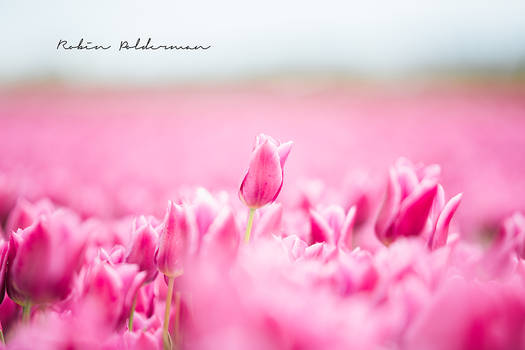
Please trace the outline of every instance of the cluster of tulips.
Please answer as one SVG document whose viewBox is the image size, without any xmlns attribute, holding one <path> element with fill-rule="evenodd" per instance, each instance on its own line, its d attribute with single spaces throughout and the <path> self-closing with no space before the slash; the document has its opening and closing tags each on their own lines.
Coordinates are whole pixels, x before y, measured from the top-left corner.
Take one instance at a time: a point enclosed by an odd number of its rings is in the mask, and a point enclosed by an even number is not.
<svg viewBox="0 0 525 350">
<path fill-rule="evenodd" d="M 247 171 L 239 190 L 239 199 L 226 192 L 210 192 L 202 187 L 182 194 L 180 198 L 169 202 L 163 218 L 148 216 L 110 220 L 84 219 L 68 208 L 58 207 L 45 198 L 31 203 L 21 198 L 9 212 L 0 233 L 0 349 L 444 349 L 525 349 L 525 217 L 518 213 L 506 219 L 491 241 L 465 240 L 452 220 L 463 195 L 447 196 L 440 182 L 440 166 L 415 164 L 405 159 L 396 160 L 389 172 L 381 206 L 372 209 L 365 180 L 359 193 L 347 206 L 319 202 L 316 182 L 304 184 L 300 205 L 288 208 L 276 201 L 283 185 L 284 166 L 293 145 L 261 134 L 257 137 Z"/>
</svg>

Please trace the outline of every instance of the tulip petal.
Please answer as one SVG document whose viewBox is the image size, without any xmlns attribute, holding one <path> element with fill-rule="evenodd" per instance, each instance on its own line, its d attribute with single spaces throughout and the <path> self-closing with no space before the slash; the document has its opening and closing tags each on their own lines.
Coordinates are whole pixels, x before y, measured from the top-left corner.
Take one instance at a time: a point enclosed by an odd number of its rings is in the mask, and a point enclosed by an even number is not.
<svg viewBox="0 0 525 350">
<path fill-rule="evenodd" d="M 462 197 L 462 192 L 449 200 L 445 206 L 439 217 L 437 221 L 435 230 L 431 246 L 432 250 L 436 249 L 445 245 L 447 241 L 449 227 L 451 220 L 457 209 L 461 201 Z"/>
<path fill-rule="evenodd" d="M 396 230 L 400 236 L 414 236 L 420 234 L 424 227 L 427 221 L 429 213 L 432 207 L 433 202 L 437 192 L 437 184 L 429 182 L 430 183 L 423 183 L 420 188 L 415 190 L 402 204 L 396 224 Z"/>
</svg>

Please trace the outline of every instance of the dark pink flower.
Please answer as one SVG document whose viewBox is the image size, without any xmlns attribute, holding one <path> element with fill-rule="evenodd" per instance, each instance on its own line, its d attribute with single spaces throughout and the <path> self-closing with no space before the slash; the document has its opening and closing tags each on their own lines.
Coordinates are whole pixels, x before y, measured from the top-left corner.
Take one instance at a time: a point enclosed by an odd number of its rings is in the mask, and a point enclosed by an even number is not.
<svg viewBox="0 0 525 350">
<path fill-rule="evenodd" d="M 399 237 L 406 236 L 416 236 L 422 234 L 427 224 L 431 224 L 429 215 L 437 192 L 438 178 L 440 171 L 438 165 L 422 166 L 421 165 L 415 166 L 406 159 L 400 158 L 390 170 L 386 195 L 381 209 L 375 224 L 375 232 L 379 240 L 386 244 L 390 243 Z"/>
<path fill-rule="evenodd" d="M 32 203 L 22 198 L 17 201 L 15 206 L 9 214 L 6 224 L 6 232 L 9 236 L 10 232 L 15 232 L 19 229 L 24 229 L 33 224 L 40 215 L 48 215 L 54 211 L 54 207 L 50 200 L 44 199 L 34 203 Z"/>
<path fill-rule="evenodd" d="M 86 275 L 84 285 L 83 298 L 99 305 L 104 305 L 97 311 L 103 315 L 103 319 L 107 327 L 115 327 L 123 323 L 128 316 L 134 299 L 140 286 L 144 283 L 146 276 L 146 272 L 139 271 L 137 266 L 133 264 L 119 264 L 113 266 L 106 262 L 97 260 L 93 264 Z"/>
<path fill-rule="evenodd" d="M 64 299 L 68 296 L 75 273 L 80 269 L 86 244 L 86 238 L 79 229 L 79 225 L 76 218 L 65 212 L 57 211 L 50 215 L 41 217 L 32 225 L 25 229 L 12 234 L 9 245 L 7 280 L 7 288 L 9 296 L 19 304 L 29 302 L 33 304 L 46 303 Z"/>
<path fill-rule="evenodd" d="M 259 208 L 274 201 L 280 193 L 283 183 L 283 168 L 292 146 L 292 142 L 280 143 L 267 135 L 261 134 L 256 138 L 256 144 L 252 153 L 248 170 L 241 184 L 239 194 L 242 201 L 250 208 Z"/>
<path fill-rule="evenodd" d="M 151 282 L 156 276 L 158 272 L 155 262 L 155 252 L 157 248 L 158 238 L 157 232 L 149 222 L 142 216 L 139 220 L 139 227 L 134 229 L 132 233 L 131 247 L 130 247 L 126 258 L 126 262 L 129 263 L 137 264 L 140 271 L 146 271 L 146 282 Z"/>
</svg>

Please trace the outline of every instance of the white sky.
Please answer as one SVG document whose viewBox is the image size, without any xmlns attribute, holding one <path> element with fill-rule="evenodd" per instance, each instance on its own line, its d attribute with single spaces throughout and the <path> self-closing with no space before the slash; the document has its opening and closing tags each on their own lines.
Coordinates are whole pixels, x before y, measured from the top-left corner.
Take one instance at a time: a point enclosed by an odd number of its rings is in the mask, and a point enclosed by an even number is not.
<svg viewBox="0 0 525 350">
<path fill-rule="evenodd" d="M 430 66 L 488 66 L 510 70 L 525 61 L 525 1 L 492 1 L 466 0 L 416 1 L 409 0 L 387 1 L 345 1 L 269 0 L 256 2 L 243 0 L 139 1 L 119 0 L 65 1 L 39 0 L 0 1 L 0 83 L 36 78 L 55 77 L 72 81 L 107 82 L 154 82 L 164 79 L 174 81 L 197 79 L 232 79 L 280 72 L 345 71 L 376 75 L 397 74 Z M 212 45 L 210 50 L 197 52 L 119 52 L 115 50 L 91 52 L 72 52 L 56 51 L 58 39 L 77 40 L 81 37 L 102 44 L 118 45 L 120 41 L 151 37 L 157 44 Z"/>
</svg>

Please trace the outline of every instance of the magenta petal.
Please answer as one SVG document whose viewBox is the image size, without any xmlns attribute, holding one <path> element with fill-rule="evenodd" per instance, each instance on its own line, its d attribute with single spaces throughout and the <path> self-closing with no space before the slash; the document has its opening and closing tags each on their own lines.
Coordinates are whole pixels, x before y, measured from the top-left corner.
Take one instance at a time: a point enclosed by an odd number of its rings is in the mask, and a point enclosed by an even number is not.
<svg viewBox="0 0 525 350">
<path fill-rule="evenodd" d="M 354 204 L 349 210 L 346 216 L 345 220 L 341 229 L 341 233 L 338 242 L 338 248 L 350 250 L 352 249 L 352 237 L 353 227 L 355 222 L 356 216 L 356 207 Z"/>
<path fill-rule="evenodd" d="M 310 244 L 319 242 L 323 242 L 334 243 L 334 233 L 332 229 L 325 220 L 319 213 L 314 210 L 310 210 Z"/>
<path fill-rule="evenodd" d="M 436 249 L 445 245 L 447 241 L 448 233 L 450 222 L 460 203 L 462 198 L 462 194 L 460 193 L 448 201 L 440 215 L 437 221 L 435 230 L 431 246 L 432 250 Z"/>
<path fill-rule="evenodd" d="M 401 189 L 398 183 L 396 174 L 394 170 L 390 168 L 389 175 L 389 179 L 385 198 L 375 224 L 375 232 L 379 240 L 384 242 L 392 239 L 392 237 L 387 237 L 388 233 L 391 229 L 394 220 L 399 210 L 399 204 L 401 200 Z"/>
<path fill-rule="evenodd" d="M 287 159 L 293 145 L 293 142 L 291 141 L 285 143 L 280 145 L 277 149 L 277 151 L 279 155 L 280 160 L 281 168 L 284 168 L 284 165 Z"/>
<path fill-rule="evenodd" d="M 147 222 L 144 226 L 140 227 L 136 230 L 133 233 L 132 243 L 126 258 L 126 262 L 129 263 L 137 264 L 140 271 L 146 272 L 146 281 L 149 282 L 153 280 L 156 276 L 158 271 L 155 262 L 155 252 L 157 248 L 158 235 L 152 226 Z"/>
<path fill-rule="evenodd" d="M 401 189 L 401 200 L 405 199 L 407 196 L 413 192 L 419 183 L 417 175 L 412 167 L 404 166 L 398 166 L 396 169 L 396 175 L 397 181 Z"/>
<path fill-rule="evenodd" d="M 396 223 L 396 231 L 401 236 L 414 236 L 420 234 L 427 222 L 429 213 L 432 207 L 433 202 L 437 192 L 437 183 L 424 183 L 404 201 L 400 210 L 398 219 Z"/>
<path fill-rule="evenodd" d="M 444 190 L 441 184 L 438 184 L 436 196 L 433 204 L 432 211 L 432 219 L 434 223 L 436 223 L 439 216 L 442 211 L 445 204 L 445 195 Z"/>
<path fill-rule="evenodd" d="M 5 286 L 6 268 L 7 264 L 8 252 L 9 245 L 8 241 L 4 241 L 0 236 L 0 304 L 1 304 L 4 298 L 5 294 Z"/>
</svg>

